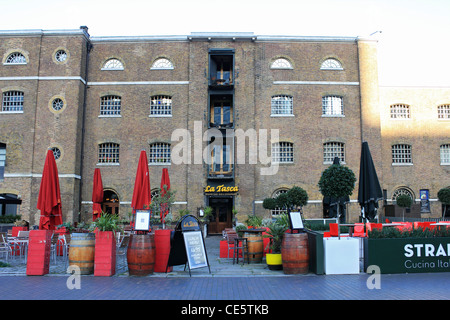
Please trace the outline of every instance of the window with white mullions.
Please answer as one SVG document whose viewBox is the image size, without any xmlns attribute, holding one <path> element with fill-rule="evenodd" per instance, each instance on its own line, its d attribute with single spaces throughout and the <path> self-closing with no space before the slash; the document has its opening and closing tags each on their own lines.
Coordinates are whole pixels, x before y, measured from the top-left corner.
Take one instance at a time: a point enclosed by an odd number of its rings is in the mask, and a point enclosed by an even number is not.
<svg viewBox="0 0 450 320">
<path fill-rule="evenodd" d="M 112 95 L 107 95 L 109 96 L 105 96 L 101 97 L 100 111 L 100 115 L 109 115 L 116 116 L 121 114 L 121 98 L 120 96 Z"/>
<path fill-rule="evenodd" d="M 340 163 L 345 163 L 345 152 L 344 143 L 338 142 L 328 142 L 323 144 L 323 156 L 324 162 L 325 164 L 329 164 L 333 163 L 335 157 L 339 157 Z"/>
<path fill-rule="evenodd" d="M 339 116 L 344 115 L 343 104 L 343 98 L 339 96 L 324 96 L 322 99 L 322 115 L 327 116 Z"/>
<path fill-rule="evenodd" d="M 150 116 L 171 116 L 172 114 L 172 98 L 169 96 L 159 95 L 157 96 L 153 96 L 151 97 L 150 108 Z"/>
<path fill-rule="evenodd" d="M 22 53 L 18 52 L 13 52 L 15 53 L 11 53 L 6 59 L 5 64 L 26 64 L 27 62 L 25 57 Z"/>
<path fill-rule="evenodd" d="M 8 91 L 3 93 L 2 100 L 2 107 L 1 111 L 4 112 L 19 112 L 23 111 L 24 97 L 24 93 L 20 91 Z"/>
<path fill-rule="evenodd" d="M 412 164 L 412 158 L 411 145 L 405 144 L 395 144 L 397 145 L 392 145 L 392 164 Z"/>
<path fill-rule="evenodd" d="M 115 143 L 103 143 L 99 145 L 98 163 L 105 164 L 114 164 L 119 163 L 119 144 Z"/>
<path fill-rule="evenodd" d="M 278 96 L 273 96 L 271 99 L 271 115 L 292 115 L 293 113 L 293 98 L 292 96 L 284 95 L 276 95 Z"/>
<path fill-rule="evenodd" d="M 272 151 L 271 156 L 272 154 L 272 162 L 275 163 L 293 163 L 294 161 L 293 147 L 293 143 L 287 142 L 279 142 L 277 143 L 273 143 L 272 146 Z"/>
<path fill-rule="evenodd" d="M 170 150 L 171 145 L 168 143 L 161 143 L 160 142 L 151 144 L 150 145 L 149 160 L 149 164 L 154 165 L 166 165 L 171 164 L 171 148 Z"/>
<path fill-rule="evenodd" d="M 390 115 L 391 119 L 409 119 L 410 117 L 410 107 L 409 105 L 401 104 L 390 105 Z"/>
</svg>

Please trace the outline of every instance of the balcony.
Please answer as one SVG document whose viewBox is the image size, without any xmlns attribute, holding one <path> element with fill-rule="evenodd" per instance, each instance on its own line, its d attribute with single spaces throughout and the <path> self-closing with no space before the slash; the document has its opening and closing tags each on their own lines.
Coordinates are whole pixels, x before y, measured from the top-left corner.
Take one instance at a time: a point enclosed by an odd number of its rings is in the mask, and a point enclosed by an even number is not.
<svg viewBox="0 0 450 320">
<path fill-rule="evenodd" d="M 233 68 L 234 60 L 234 53 L 232 50 L 222 49 L 214 50 L 210 49 L 209 72 L 209 85 L 210 89 L 215 90 L 229 90 L 233 89 L 234 85 L 234 72 Z"/>
</svg>

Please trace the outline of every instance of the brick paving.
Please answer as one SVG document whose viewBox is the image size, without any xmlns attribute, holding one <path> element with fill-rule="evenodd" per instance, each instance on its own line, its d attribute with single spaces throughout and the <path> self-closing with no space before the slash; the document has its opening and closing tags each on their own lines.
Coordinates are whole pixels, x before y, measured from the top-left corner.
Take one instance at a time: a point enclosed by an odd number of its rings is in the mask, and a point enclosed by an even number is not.
<svg viewBox="0 0 450 320">
<path fill-rule="evenodd" d="M 5 300 L 139 300 L 180 300 L 183 304 L 179 308 L 170 312 L 178 313 L 187 302 L 209 300 L 207 301 L 230 300 L 237 302 L 250 300 L 256 303 L 278 300 L 447 300 L 450 296 L 450 273 L 400 274 L 380 276 L 381 289 L 368 289 L 367 282 L 370 275 L 362 273 L 355 275 L 284 275 L 282 271 L 269 271 L 265 264 L 233 265 L 230 260 L 218 258 L 218 237 L 207 237 L 207 250 L 211 268 L 211 273 L 205 268 L 192 270 L 192 278 L 182 265 L 174 267 L 174 271 L 167 274 L 155 274 L 143 277 L 129 276 L 125 265 L 119 263 L 116 275 L 109 277 L 97 277 L 90 275 L 80 277 L 80 289 L 69 289 L 67 285 L 70 276 L 64 272 L 62 258 L 58 263 L 51 266 L 49 274 L 44 276 L 25 276 L 25 264 L 15 260 L 12 268 L 0 268 L 0 299 Z"/>
</svg>

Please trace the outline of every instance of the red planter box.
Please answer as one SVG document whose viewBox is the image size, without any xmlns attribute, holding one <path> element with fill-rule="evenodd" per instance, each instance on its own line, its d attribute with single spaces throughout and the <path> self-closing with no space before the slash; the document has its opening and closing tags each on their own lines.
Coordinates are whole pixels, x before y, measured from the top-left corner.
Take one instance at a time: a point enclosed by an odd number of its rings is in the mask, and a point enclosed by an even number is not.
<svg viewBox="0 0 450 320">
<path fill-rule="evenodd" d="M 52 231 L 46 230 L 32 230 L 29 234 L 29 239 L 27 260 L 27 264 L 26 275 L 44 275 L 49 273 L 50 252 L 51 248 L 51 241 Z"/>
<path fill-rule="evenodd" d="M 172 230 L 166 229 L 160 230 L 155 230 L 154 238 L 155 242 L 155 259 L 154 272 L 166 272 L 167 265 L 170 253 L 170 236 Z M 173 270 L 173 267 L 169 267 L 167 270 L 169 272 Z"/>
<path fill-rule="evenodd" d="M 113 231 L 97 231 L 96 234 L 95 246 L 94 269 L 94 276 L 111 276 L 115 274 L 116 258 L 116 242 L 115 237 Z"/>
</svg>

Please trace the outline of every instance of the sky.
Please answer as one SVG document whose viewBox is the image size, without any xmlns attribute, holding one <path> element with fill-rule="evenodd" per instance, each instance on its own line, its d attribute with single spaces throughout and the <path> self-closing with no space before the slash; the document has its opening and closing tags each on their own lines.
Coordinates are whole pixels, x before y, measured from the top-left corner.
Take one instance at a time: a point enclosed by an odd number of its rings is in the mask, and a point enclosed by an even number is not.
<svg viewBox="0 0 450 320">
<path fill-rule="evenodd" d="M 252 32 L 257 35 L 335 36 L 366 37 L 371 35 L 378 40 L 378 57 L 379 81 L 381 86 L 443 86 L 450 87 L 450 0 L 235 0 L 79 0 L 0 0 L 2 7 L 0 14 L 0 30 L 40 29 L 44 30 L 67 29 L 77 29 L 81 26 L 87 26 L 92 37 L 109 36 L 182 35 L 188 35 L 192 32 Z"/>
</svg>

